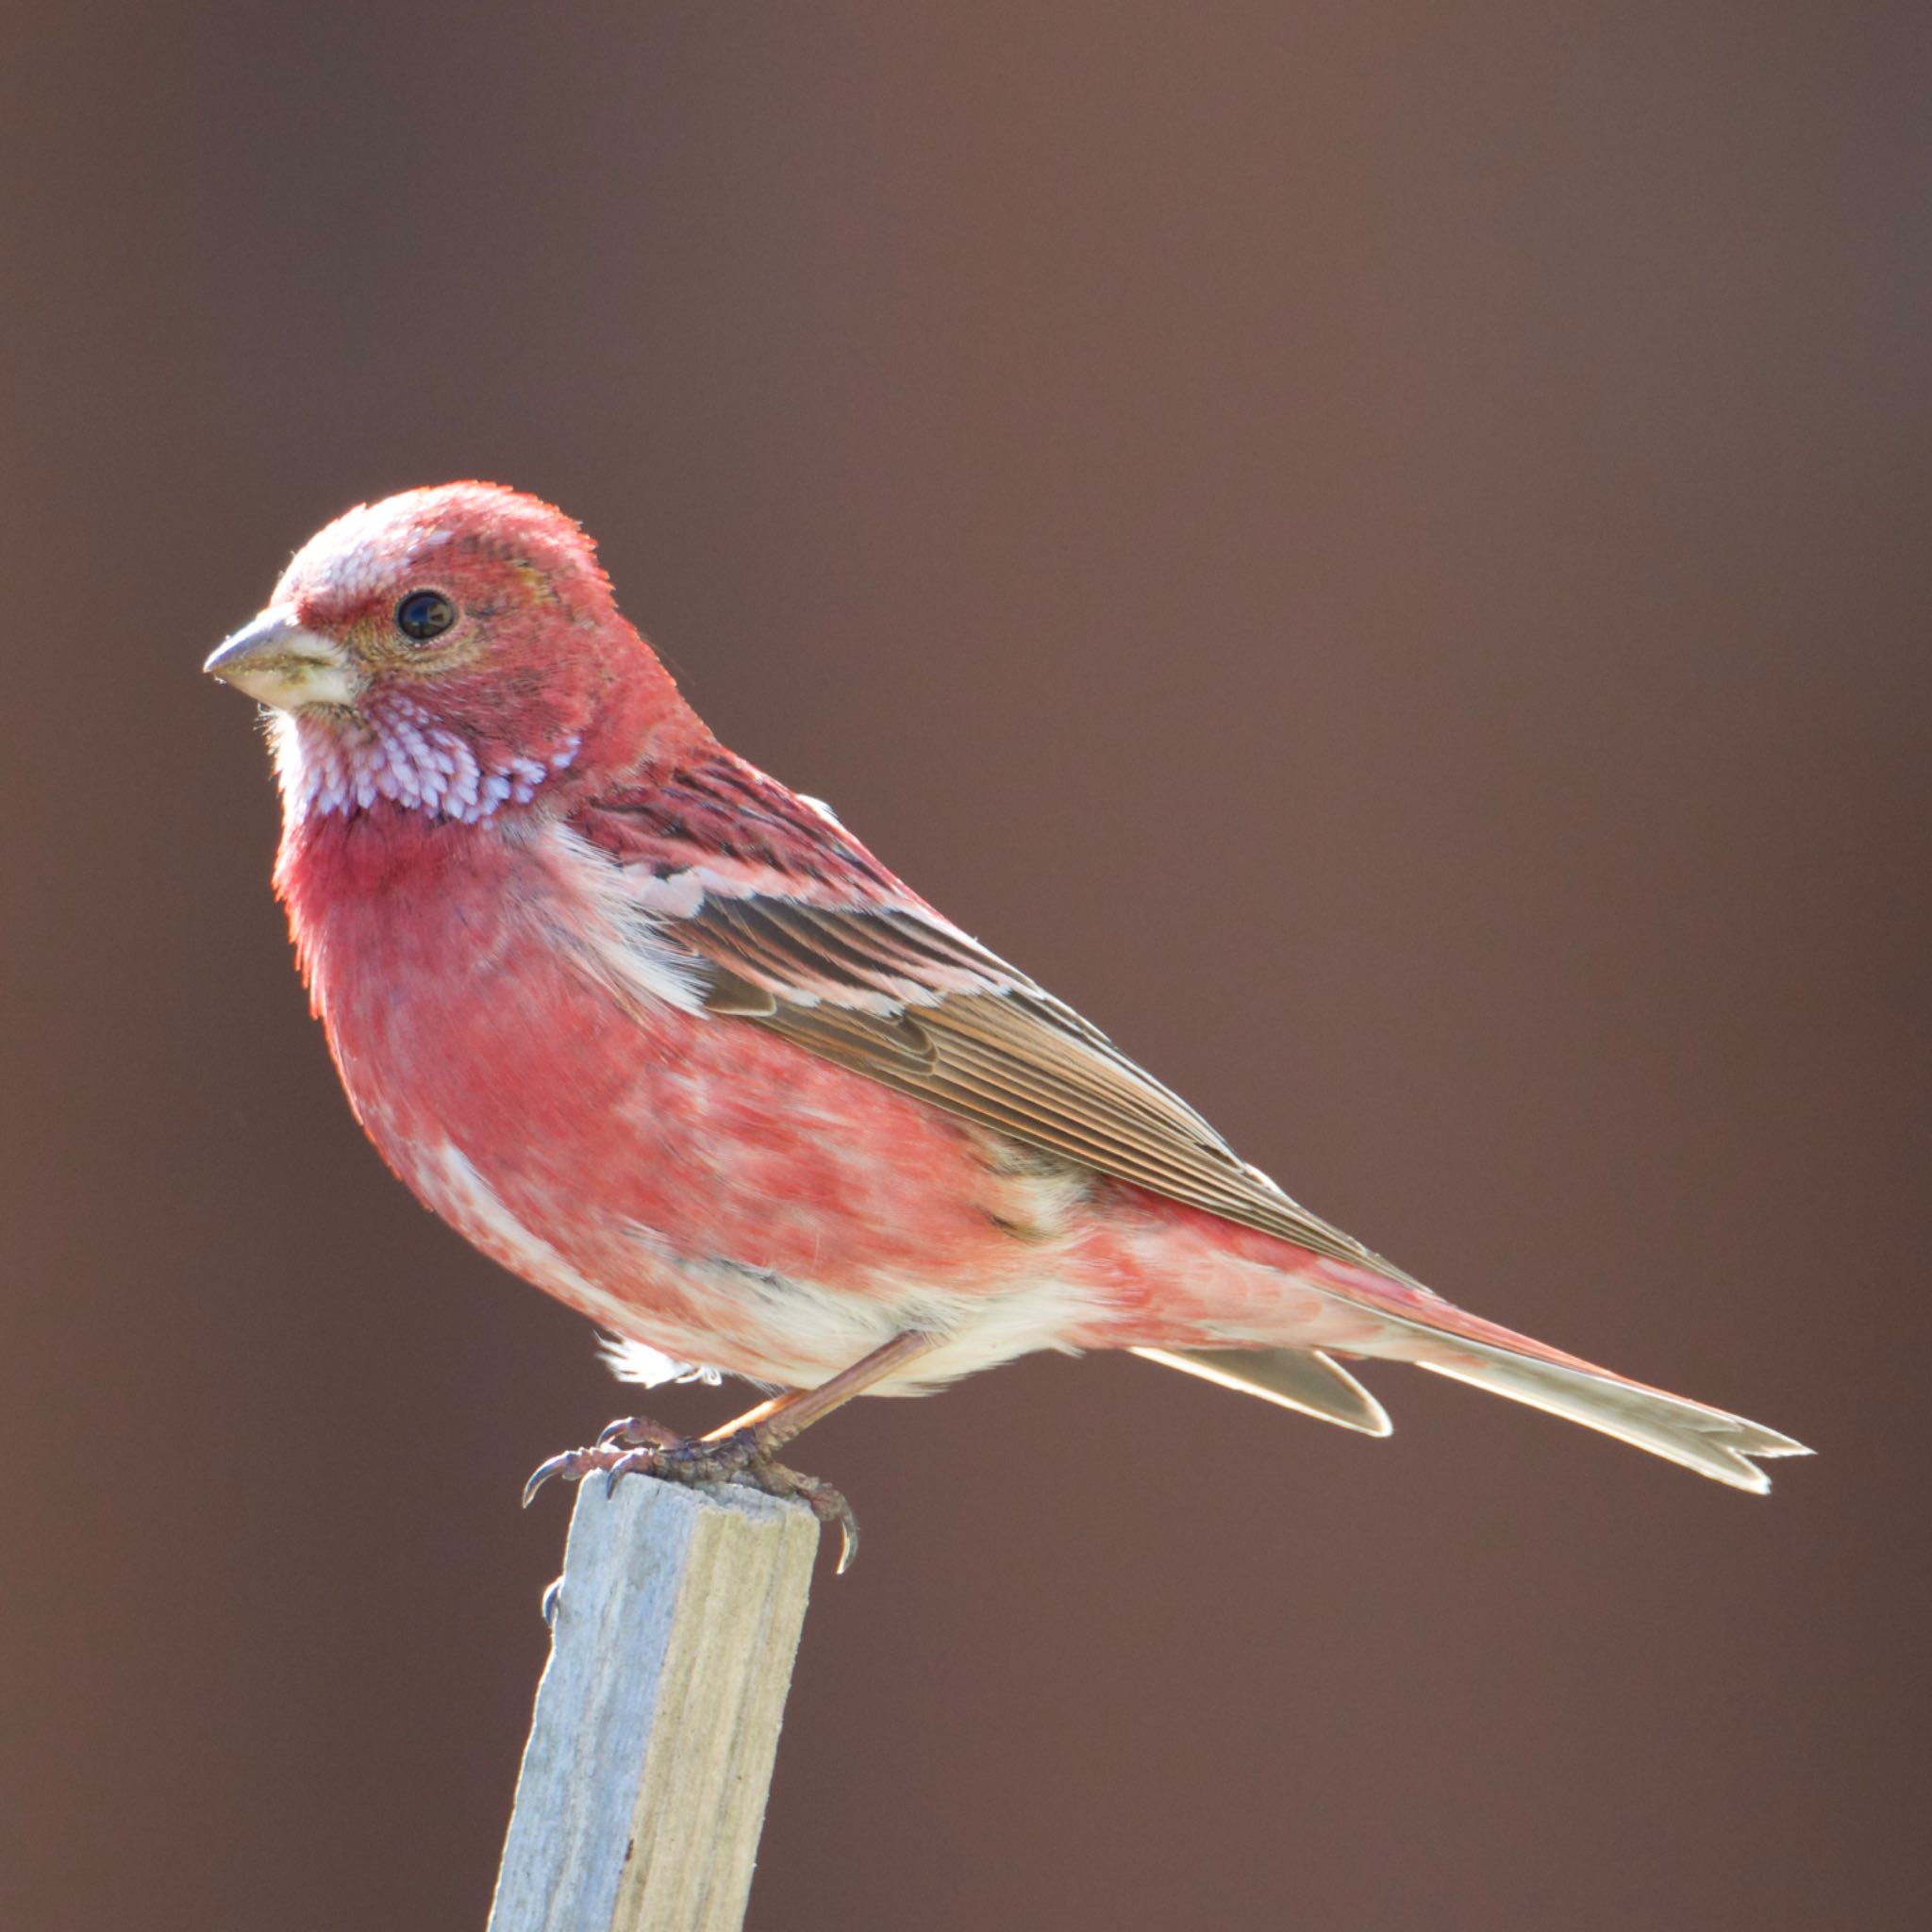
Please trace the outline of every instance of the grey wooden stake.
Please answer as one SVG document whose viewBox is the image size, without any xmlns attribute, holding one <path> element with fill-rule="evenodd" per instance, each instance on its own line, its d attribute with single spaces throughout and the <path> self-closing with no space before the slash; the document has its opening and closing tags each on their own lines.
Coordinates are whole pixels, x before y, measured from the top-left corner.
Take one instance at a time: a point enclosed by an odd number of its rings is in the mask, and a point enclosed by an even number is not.
<svg viewBox="0 0 1932 1932">
<path fill-rule="evenodd" d="M 819 1527 L 808 1507 L 736 1488 L 704 1491 L 627 1476 L 608 1500 L 600 1478 L 579 1485 L 553 1620 L 552 1653 L 540 1685 L 489 1924 L 490 1932 L 734 1932 L 742 1924 L 784 1707 L 808 1595 Z"/>
</svg>

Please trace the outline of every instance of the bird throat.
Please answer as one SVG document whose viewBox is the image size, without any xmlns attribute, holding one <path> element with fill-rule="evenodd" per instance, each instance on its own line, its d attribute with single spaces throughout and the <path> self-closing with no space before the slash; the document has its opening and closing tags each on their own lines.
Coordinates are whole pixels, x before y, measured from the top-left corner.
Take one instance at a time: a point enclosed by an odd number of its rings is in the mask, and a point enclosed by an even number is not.
<svg viewBox="0 0 1932 1932">
<path fill-rule="evenodd" d="M 276 713 L 272 724 L 274 752 L 286 819 L 291 824 L 327 814 L 349 815 L 386 800 L 433 818 L 473 824 L 490 818 L 507 804 L 528 804 L 545 782 L 570 767 L 581 747 L 578 735 L 568 735 L 543 758 L 480 751 L 463 734 L 435 721 L 426 709 L 400 693 L 389 692 L 356 711 Z"/>
</svg>

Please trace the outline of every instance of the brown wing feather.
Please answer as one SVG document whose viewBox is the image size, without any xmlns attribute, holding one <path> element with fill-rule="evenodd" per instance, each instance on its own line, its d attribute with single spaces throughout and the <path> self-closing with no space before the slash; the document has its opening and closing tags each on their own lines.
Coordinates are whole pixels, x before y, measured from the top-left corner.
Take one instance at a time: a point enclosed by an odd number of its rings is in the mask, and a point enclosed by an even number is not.
<svg viewBox="0 0 1932 1932">
<path fill-rule="evenodd" d="M 964 935 L 901 908 L 832 908 L 768 896 L 710 893 L 692 916 L 669 922 L 661 929 L 723 969 L 712 1005 L 827 1058 L 1024 1142 L 1338 1259 L 1363 1264 L 1400 1281 L 1407 1278 L 1343 1233 L 1299 1207 L 1241 1160 L 1197 1113 L 1118 1051 L 1095 1027 Z M 769 1011 L 756 994 L 773 994 Z"/>
</svg>

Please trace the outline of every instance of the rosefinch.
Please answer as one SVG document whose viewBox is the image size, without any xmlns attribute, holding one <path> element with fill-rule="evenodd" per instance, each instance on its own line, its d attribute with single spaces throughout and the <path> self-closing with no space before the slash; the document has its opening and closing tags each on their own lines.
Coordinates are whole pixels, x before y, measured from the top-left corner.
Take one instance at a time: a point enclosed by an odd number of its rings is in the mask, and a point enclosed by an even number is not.
<svg viewBox="0 0 1932 1932">
<path fill-rule="evenodd" d="M 758 1481 L 841 1514 L 837 1492 L 773 1463 L 774 1450 L 856 1392 L 915 1394 L 1031 1350 L 1120 1348 L 1374 1436 L 1388 1433 L 1386 1413 L 1336 1357 L 1405 1360 L 1579 1422 L 1739 1489 L 1769 1487 L 1754 1458 L 1804 1452 L 1795 1441 L 1735 1416 L 1634 1382 L 1460 1310 L 1292 1200 L 1081 1017 L 918 898 L 832 816 L 720 745 L 616 607 L 589 539 L 556 508 L 495 486 L 459 482 L 351 509 L 296 554 L 261 615 L 218 648 L 206 668 L 269 706 L 285 819 L 275 883 L 353 1108 L 384 1158 L 419 1197 L 489 1256 L 609 1329 L 621 1374 L 654 1382 L 704 1364 L 781 1391 L 697 1444 L 639 1420 L 544 1467 Z"/>
</svg>

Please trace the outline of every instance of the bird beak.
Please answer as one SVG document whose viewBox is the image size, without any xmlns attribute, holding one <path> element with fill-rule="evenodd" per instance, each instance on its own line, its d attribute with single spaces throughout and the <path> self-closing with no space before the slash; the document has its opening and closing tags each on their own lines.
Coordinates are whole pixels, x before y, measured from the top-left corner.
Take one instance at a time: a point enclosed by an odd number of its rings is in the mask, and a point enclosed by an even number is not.
<svg viewBox="0 0 1932 1932">
<path fill-rule="evenodd" d="M 203 670 L 261 702 L 290 712 L 312 706 L 348 706 L 358 693 L 361 682 L 339 642 L 303 627 L 289 609 L 271 608 L 225 640 L 207 659 Z"/>
</svg>

